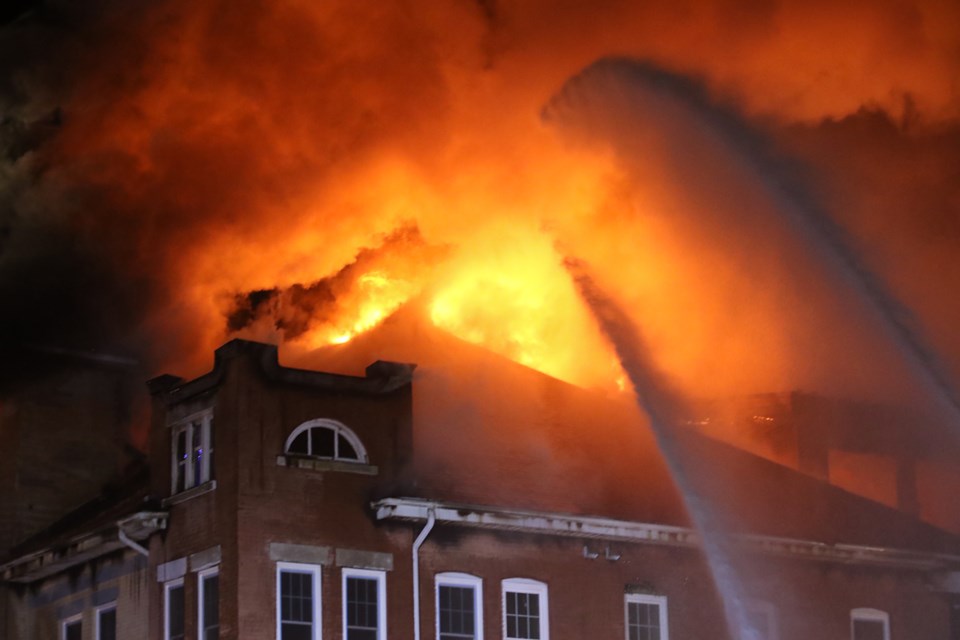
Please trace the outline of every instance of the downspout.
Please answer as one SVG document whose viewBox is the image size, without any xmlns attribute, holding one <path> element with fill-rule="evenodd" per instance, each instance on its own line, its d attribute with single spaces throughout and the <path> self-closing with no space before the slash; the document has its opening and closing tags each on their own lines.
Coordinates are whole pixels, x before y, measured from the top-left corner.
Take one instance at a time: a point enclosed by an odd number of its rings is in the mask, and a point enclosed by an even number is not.
<svg viewBox="0 0 960 640">
<path fill-rule="evenodd" d="M 118 523 L 118 538 L 121 543 L 126 546 L 144 556 L 149 558 L 149 551 L 144 547 L 133 540 L 125 533 L 120 523 Z"/>
<path fill-rule="evenodd" d="M 420 640 L 420 595 L 419 572 L 419 550 L 425 540 L 434 526 L 436 520 L 435 513 L 435 507 L 431 506 L 428 511 L 428 517 L 425 525 L 414 542 L 412 547 L 413 571 L 414 635 L 414 640 Z"/>
</svg>

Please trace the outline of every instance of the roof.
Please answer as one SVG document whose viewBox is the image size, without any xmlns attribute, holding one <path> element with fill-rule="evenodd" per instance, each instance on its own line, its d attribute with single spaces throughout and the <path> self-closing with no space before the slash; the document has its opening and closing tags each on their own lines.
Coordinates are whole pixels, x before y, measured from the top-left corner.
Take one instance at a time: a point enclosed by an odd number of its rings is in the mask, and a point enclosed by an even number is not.
<svg viewBox="0 0 960 640">
<path fill-rule="evenodd" d="M 375 356 L 419 363 L 413 384 L 415 472 L 408 496 L 430 500 L 609 518 L 687 528 L 692 522 L 644 416 L 632 400 L 570 385 L 461 341 L 435 328 L 414 310 L 404 310 L 379 327 L 349 343 L 316 352 L 298 364 L 347 370 Z M 835 544 L 850 544 L 950 554 L 960 553 L 960 539 L 907 514 L 679 426 L 675 436 L 696 491 L 711 504 L 730 531 Z"/>
<path fill-rule="evenodd" d="M 4 557 L 0 557 L 0 582 L 32 582 L 54 574 L 76 565 L 129 546 L 128 541 L 140 542 L 166 526 L 166 512 L 159 509 L 159 504 L 148 496 L 149 471 L 145 463 L 139 459 L 114 481 L 105 486 L 100 495 L 68 513 L 48 527 L 16 545 Z"/>
</svg>

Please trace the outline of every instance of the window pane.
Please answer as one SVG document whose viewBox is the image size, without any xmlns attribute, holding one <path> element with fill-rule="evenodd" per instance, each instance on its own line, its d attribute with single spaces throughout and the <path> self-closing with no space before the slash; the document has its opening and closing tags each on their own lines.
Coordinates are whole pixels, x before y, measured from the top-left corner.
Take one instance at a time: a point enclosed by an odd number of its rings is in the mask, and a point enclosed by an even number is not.
<svg viewBox="0 0 960 640">
<path fill-rule="evenodd" d="M 884 632 L 885 626 L 882 621 L 874 620 L 854 620 L 853 626 L 854 634 L 854 640 L 885 640 Z"/>
<path fill-rule="evenodd" d="M 311 453 L 316 456 L 330 458 L 334 458 L 334 430 L 323 427 L 317 427 L 309 430 L 312 438 L 312 448 Z"/>
<path fill-rule="evenodd" d="M 660 625 L 660 605 L 653 603 L 631 602 L 627 603 L 628 611 L 628 640 L 660 640 L 661 636 Z"/>
<path fill-rule="evenodd" d="M 82 640 L 82 625 L 81 620 L 67 624 L 65 627 L 64 635 L 66 640 Z"/>
<path fill-rule="evenodd" d="M 210 640 L 218 637 L 219 627 L 219 584 L 218 575 L 211 575 L 203 578 L 203 622 L 204 626 L 202 633 L 204 640 Z"/>
<path fill-rule="evenodd" d="M 342 434 L 338 434 L 338 458 L 350 460 L 359 460 L 359 456 L 354 448 Z"/>
<path fill-rule="evenodd" d="M 167 589 L 167 610 L 168 614 L 167 627 L 169 631 L 169 638 L 172 640 L 183 638 L 184 632 L 184 590 L 182 585 Z"/>
<path fill-rule="evenodd" d="M 201 427 L 199 423 L 192 424 L 192 442 L 193 474 L 193 485 L 200 484 L 205 481 L 202 471 L 203 459 L 203 448 Z"/>
<path fill-rule="evenodd" d="M 536 640 L 540 638 L 539 601 L 539 594 L 507 592 L 506 597 L 506 624 L 508 637 L 513 638 Z"/>
<path fill-rule="evenodd" d="M 291 622 L 304 623 L 308 629 L 312 629 L 313 615 L 313 575 L 308 573 L 289 571 L 282 571 L 281 576 L 281 622 Z"/>
<path fill-rule="evenodd" d="M 474 588 L 468 587 L 439 586 L 439 620 L 440 640 L 446 640 L 471 639 L 475 637 Z"/>
<path fill-rule="evenodd" d="M 309 430 L 305 430 L 296 436 L 289 446 L 288 451 L 290 453 L 305 455 L 309 454 L 308 447 Z"/>
<path fill-rule="evenodd" d="M 379 616 L 378 589 L 378 583 L 376 579 L 352 577 L 347 577 L 346 585 L 347 640 L 376 640 Z"/>
<path fill-rule="evenodd" d="M 211 417 L 208 422 L 207 430 L 208 429 L 207 461 L 207 472 L 206 479 L 209 480 L 214 478 L 214 435 L 213 418 Z"/>
<path fill-rule="evenodd" d="M 175 458 L 176 462 L 176 472 L 175 493 L 185 489 L 186 466 L 187 462 L 186 430 L 180 430 L 176 436 Z"/>
<path fill-rule="evenodd" d="M 312 640 L 312 625 L 307 625 L 296 623 L 282 623 L 281 628 L 281 640 Z"/>
<path fill-rule="evenodd" d="M 104 610 L 99 612 L 99 617 L 98 624 L 99 634 L 97 640 L 116 640 L 116 609 Z"/>
</svg>

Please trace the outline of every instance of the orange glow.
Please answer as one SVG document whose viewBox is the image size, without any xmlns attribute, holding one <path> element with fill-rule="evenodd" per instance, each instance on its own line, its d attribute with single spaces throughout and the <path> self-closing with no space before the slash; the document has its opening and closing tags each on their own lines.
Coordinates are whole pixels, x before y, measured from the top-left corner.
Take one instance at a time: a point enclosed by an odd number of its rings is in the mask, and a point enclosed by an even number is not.
<svg viewBox="0 0 960 640">
<path fill-rule="evenodd" d="M 421 304 L 438 328 L 576 385 L 627 388 L 614 354 L 561 266 L 567 255 L 579 258 L 640 329 L 656 363 L 682 390 L 701 395 L 799 388 L 857 391 L 874 388 L 887 367 L 847 300 L 794 237 L 768 221 L 782 217 L 763 186 L 763 171 L 750 170 L 711 133 L 712 121 L 645 99 L 600 119 L 605 135 L 579 135 L 567 123 L 541 116 L 554 95 L 582 70 L 604 56 L 630 56 L 701 87 L 711 106 L 721 105 L 773 144 L 858 117 L 866 106 L 920 128 L 956 118 L 957 3 L 920 1 L 909 16 L 897 5 L 788 2 L 737 8 L 737 3 L 603 2 L 596 4 L 543 2 L 253 2 L 225 15 L 216 5 L 173 0 L 107 13 L 64 35 L 39 21 L 38 61 L 10 77 L 31 78 L 14 120 L 62 109 L 55 135 L 2 172 L 26 218 L 68 220 L 85 254 L 103 256 L 103 270 L 122 274 L 114 300 L 127 299 L 128 339 L 145 347 L 151 368 L 189 374 L 208 370 L 211 350 L 232 336 L 280 342 L 296 356 L 325 345 L 350 343 L 406 304 Z M 916 194 L 896 187 L 913 181 L 895 143 L 862 153 L 864 174 L 883 197 L 858 192 L 859 171 L 847 170 L 851 189 L 830 212 L 839 217 L 852 210 L 873 225 L 878 209 L 910 211 Z M 814 179 L 835 173 L 817 160 L 853 157 L 840 136 L 837 150 L 810 145 Z M 596 107 L 612 97 L 587 93 L 571 96 L 571 109 Z M 929 184 L 956 184 L 947 168 Z M 920 154 L 906 165 L 918 173 L 927 165 Z M 402 229 L 416 229 L 417 237 L 388 239 Z M 940 253 L 953 270 L 952 246 Z M 95 305 L 95 324 L 108 314 Z"/>
<path fill-rule="evenodd" d="M 348 342 L 355 336 L 376 326 L 407 300 L 416 290 L 416 285 L 408 281 L 392 278 L 380 272 L 365 273 L 357 279 L 356 291 L 352 300 L 343 302 L 343 312 L 332 322 L 305 334 L 296 340 L 308 348 L 318 348 L 328 344 L 343 344 Z"/>
</svg>

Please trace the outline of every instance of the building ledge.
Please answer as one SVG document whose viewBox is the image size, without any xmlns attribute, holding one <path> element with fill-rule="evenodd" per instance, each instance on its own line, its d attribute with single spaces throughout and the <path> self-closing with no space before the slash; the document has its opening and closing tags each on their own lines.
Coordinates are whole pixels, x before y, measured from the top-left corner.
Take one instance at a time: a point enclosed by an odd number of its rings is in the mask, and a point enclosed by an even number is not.
<svg viewBox="0 0 960 640">
<path fill-rule="evenodd" d="M 414 498 L 386 498 L 371 504 L 378 520 L 426 521 L 433 514 L 437 523 L 522 532 L 534 534 L 687 547 L 700 547 L 700 534 L 690 528 L 595 517 L 484 506 L 447 503 Z M 735 534 L 728 537 L 735 544 L 747 551 L 833 562 L 887 566 L 923 570 L 960 569 L 960 556 L 910 550 L 874 547 L 842 543 L 830 544 L 821 542 L 759 535 Z"/>
<path fill-rule="evenodd" d="M 214 491 L 218 485 L 215 479 L 201 484 L 181 492 L 165 498 L 161 501 L 162 506 L 166 507 L 182 503 L 198 496 Z"/>
<path fill-rule="evenodd" d="M 141 511 L 109 525 L 71 538 L 63 543 L 24 555 L 0 566 L 0 582 L 9 582 L 27 584 L 58 573 L 77 565 L 124 548 L 134 548 L 137 542 L 144 542 L 154 533 L 165 529 L 167 525 L 167 512 Z M 129 541 L 134 541 L 134 546 L 129 545 Z"/>
<path fill-rule="evenodd" d="M 364 475 L 377 475 L 379 471 L 378 467 L 374 465 L 315 458 L 293 455 L 277 455 L 277 465 L 295 468 L 307 469 L 315 471 L 330 471 L 352 473 Z"/>
</svg>

